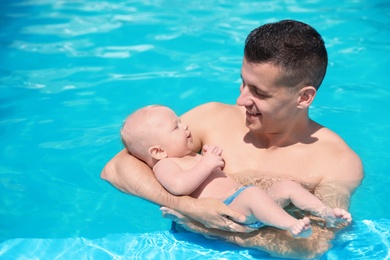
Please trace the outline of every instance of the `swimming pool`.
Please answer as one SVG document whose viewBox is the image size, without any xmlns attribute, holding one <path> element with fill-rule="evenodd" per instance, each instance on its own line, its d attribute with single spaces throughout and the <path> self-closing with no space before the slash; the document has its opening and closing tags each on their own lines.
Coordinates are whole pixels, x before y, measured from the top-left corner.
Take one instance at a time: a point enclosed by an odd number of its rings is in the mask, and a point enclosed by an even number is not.
<svg viewBox="0 0 390 260">
<path fill-rule="evenodd" d="M 216 259 L 269 259 L 266 253 L 244 249 L 218 241 L 210 241 L 193 234 L 173 234 L 169 232 L 170 222 L 162 218 L 157 206 L 134 197 L 123 194 L 99 178 L 102 167 L 122 146 L 119 137 L 119 129 L 123 120 L 128 113 L 141 106 L 156 103 L 168 105 L 180 114 L 199 104 L 210 101 L 234 103 L 238 92 L 243 43 L 248 32 L 262 23 L 288 18 L 301 20 L 314 26 L 323 36 L 328 49 L 330 62 L 328 72 L 311 111 L 312 118 L 340 134 L 361 157 L 365 167 L 366 177 L 361 187 L 353 196 L 351 211 L 354 217 L 354 225 L 338 235 L 333 248 L 323 259 L 389 259 L 390 205 L 386 203 L 390 195 L 388 178 L 390 151 L 389 89 L 390 45 L 390 4 L 386 0 L 378 1 L 274 1 L 270 4 L 256 1 L 151 1 L 56 1 L 50 0 L 28 1 L 10 1 L 2 1 L 1 15 L 0 124 L 1 143 L 0 158 L 0 258 L 7 259 L 36 258 L 41 259 L 69 259 L 82 258 L 105 259 L 119 258 L 130 259 L 201 259 L 205 256 Z"/>
</svg>

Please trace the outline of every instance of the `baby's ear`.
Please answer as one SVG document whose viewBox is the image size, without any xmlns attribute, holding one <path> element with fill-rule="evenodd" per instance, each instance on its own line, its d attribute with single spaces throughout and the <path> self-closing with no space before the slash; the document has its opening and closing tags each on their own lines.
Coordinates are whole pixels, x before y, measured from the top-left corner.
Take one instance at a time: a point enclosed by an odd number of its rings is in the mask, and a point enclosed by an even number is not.
<svg viewBox="0 0 390 260">
<path fill-rule="evenodd" d="M 153 159 L 159 160 L 163 159 L 167 157 L 167 154 L 161 147 L 157 146 L 153 146 L 149 148 L 149 153 Z"/>
</svg>

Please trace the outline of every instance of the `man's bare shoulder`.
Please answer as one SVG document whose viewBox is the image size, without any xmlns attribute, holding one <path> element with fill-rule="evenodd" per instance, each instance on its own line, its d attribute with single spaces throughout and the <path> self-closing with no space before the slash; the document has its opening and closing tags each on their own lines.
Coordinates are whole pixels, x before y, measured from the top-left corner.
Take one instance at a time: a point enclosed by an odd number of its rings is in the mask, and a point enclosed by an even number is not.
<svg viewBox="0 0 390 260">
<path fill-rule="evenodd" d="M 210 102 L 198 106 L 192 109 L 183 115 L 182 114 L 182 119 L 184 120 L 188 118 L 202 118 L 210 116 L 215 116 L 221 114 L 225 114 L 229 112 L 230 111 L 239 111 L 239 107 L 236 105 L 231 105 L 218 102 Z"/>
<path fill-rule="evenodd" d="M 322 155 L 322 159 L 326 162 L 326 168 L 329 170 L 328 173 L 324 179 L 324 181 L 328 180 L 331 181 L 335 179 L 348 181 L 355 180 L 358 184 L 363 177 L 363 167 L 362 162 L 360 158 L 357 153 L 353 151 L 349 145 L 337 134 L 331 130 L 325 127 L 321 127 L 316 134 L 319 140 L 318 147 L 319 151 Z"/>
<path fill-rule="evenodd" d="M 325 127 L 321 127 L 315 134 L 318 138 L 321 149 L 325 149 L 333 153 L 334 154 L 345 154 L 351 156 L 356 154 L 349 146 L 338 134 L 331 130 Z"/>
<path fill-rule="evenodd" d="M 217 102 L 212 102 L 203 104 L 192 109 L 183 115 L 181 116 L 181 120 L 188 125 L 191 132 L 192 132 L 194 144 L 195 144 L 194 151 L 199 151 L 203 145 L 211 141 L 216 141 L 215 139 L 216 135 L 219 135 L 228 128 L 231 128 L 227 125 L 231 125 L 240 120 L 240 116 L 241 112 L 239 107 L 235 105 L 231 105 Z M 245 126 L 243 122 L 239 124 Z"/>
</svg>

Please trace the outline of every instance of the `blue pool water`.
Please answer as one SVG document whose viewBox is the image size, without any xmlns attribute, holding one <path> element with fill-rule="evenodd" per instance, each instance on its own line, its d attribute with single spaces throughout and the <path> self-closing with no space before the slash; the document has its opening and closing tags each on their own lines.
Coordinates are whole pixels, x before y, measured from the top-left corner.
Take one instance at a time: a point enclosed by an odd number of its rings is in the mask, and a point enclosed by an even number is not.
<svg viewBox="0 0 390 260">
<path fill-rule="evenodd" d="M 351 211 L 354 217 L 353 225 L 338 235 L 331 249 L 322 259 L 390 259 L 390 216 L 389 192 L 390 148 L 389 90 L 390 48 L 390 4 L 387 0 L 359 1 L 263 1 L 163 1 L 110 1 L 3 0 L 0 12 L 0 145 L 0 259 L 204 259 L 206 255 L 210 259 L 270 259 L 268 255 L 259 251 L 245 249 L 218 241 L 211 241 L 194 234 L 173 234 L 169 232 L 170 222 L 162 218 L 158 206 L 120 192 L 99 178 L 101 169 L 122 147 L 119 137 L 119 129 L 124 118 L 136 108 L 153 103 L 167 104 L 180 114 L 199 104 L 210 101 L 219 101 L 233 104 L 238 93 L 243 43 L 247 34 L 254 28 L 263 23 L 289 18 L 301 20 L 314 26 L 323 36 L 328 49 L 330 62 L 327 75 L 311 111 L 314 119 L 339 133 L 362 158 L 367 176 L 353 197 Z"/>
</svg>

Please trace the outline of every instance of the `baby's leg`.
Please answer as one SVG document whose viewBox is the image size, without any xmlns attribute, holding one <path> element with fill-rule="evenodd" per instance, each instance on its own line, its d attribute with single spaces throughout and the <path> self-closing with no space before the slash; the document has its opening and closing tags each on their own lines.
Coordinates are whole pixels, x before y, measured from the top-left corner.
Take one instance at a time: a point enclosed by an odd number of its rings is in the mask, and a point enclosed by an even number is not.
<svg viewBox="0 0 390 260">
<path fill-rule="evenodd" d="M 304 219 L 300 219 L 295 222 L 295 223 L 291 228 L 291 232 L 293 236 L 297 237 L 306 238 L 310 237 L 312 232 L 310 224 L 310 219 L 307 217 L 302 218 Z"/>
<path fill-rule="evenodd" d="M 298 183 L 288 180 L 282 180 L 284 181 L 275 182 L 269 190 L 269 194 L 275 201 L 279 201 L 290 202 L 302 210 L 309 211 L 314 214 L 324 218 L 327 220 L 338 220 L 350 222 L 352 219 L 350 213 L 345 210 L 338 208 L 333 209 L 328 207 L 319 199 L 313 194 L 304 188 Z"/>
<path fill-rule="evenodd" d="M 298 183 L 293 181 L 287 180 L 283 180 L 274 183 L 269 189 L 268 193 L 274 201 L 278 202 L 282 201 L 282 206 L 287 206 L 291 202 L 297 207 L 303 210 L 310 211 L 315 211 L 320 210 L 326 207 L 325 204 L 314 195 L 304 188 Z"/>
<path fill-rule="evenodd" d="M 309 237 L 311 233 L 310 219 L 306 218 L 299 220 L 296 219 L 290 215 L 283 209 L 264 191 L 254 186 L 246 189 L 229 205 L 232 209 L 248 216 L 253 215 L 256 219 L 265 224 L 285 230 L 289 230 L 294 236 L 301 237 Z M 248 218 L 248 222 L 245 224 L 254 223 L 253 219 Z"/>
</svg>

